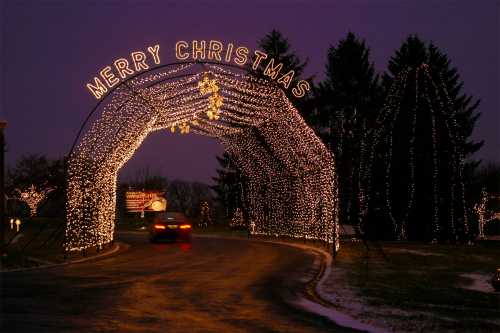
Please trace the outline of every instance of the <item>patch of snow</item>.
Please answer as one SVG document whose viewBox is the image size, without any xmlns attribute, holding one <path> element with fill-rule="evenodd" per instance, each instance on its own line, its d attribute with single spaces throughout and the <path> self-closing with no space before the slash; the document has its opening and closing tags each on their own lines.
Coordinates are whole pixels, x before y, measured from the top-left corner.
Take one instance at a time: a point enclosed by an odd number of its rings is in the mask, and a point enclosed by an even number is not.
<svg viewBox="0 0 500 333">
<path fill-rule="evenodd" d="M 439 253 L 434 253 L 417 250 L 403 249 L 393 249 L 395 250 L 391 250 L 391 252 L 404 253 L 417 255 L 424 256 L 439 256 L 441 257 L 446 255 Z"/>
<path fill-rule="evenodd" d="M 346 314 L 340 312 L 332 308 L 323 306 L 323 305 L 302 298 L 294 302 L 295 305 L 307 311 L 318 314 L 331 320 L 340 326 L 347 327 L 358 330 L 371 333 L 385 333 L 390 331 L 388 331 L 378 327 L 373 326 L 369 324 L 363 323 Z"/>
<path fill-rule="evenodd" d="M 11 242 L 13 244 L 17 243 L 20 239 L 24 237 L 23 233 L 18 233 L 20 234 L 17 234 Z"/>
<path fill-rule="evenodd" d="M 332 307 L 327 307 L 304 298 L 299 298 L 293 302 L 294 305 L 305 310 L 327 318 L 331 320 L 340 326 L 356 329 L 366 332 L 375 333 L 389 332 L 388 330 L 375 326 L 370 323 L 366 323 L 336 309 Z M 322 249 L 307 245 L 287 243 L 281 243 L 286 245 L 311 251 L 322 256 L 325 261 L 325 271 L 315 287 L 317 294 L 323 299 L 328 301 L 333 304 L 338 304 L 337 294 L 328 291 L 326 286 L 332 273 L 333 264 L 333 259 L 330 253 Z M 365 311 L 363 303 L 356 303 L 356 306 L 363 310 L 359 312 Z M 352 293 L 352 299 L 349 300 L 350 304 L 353 305 L 354 293 Z"/>
</svg>

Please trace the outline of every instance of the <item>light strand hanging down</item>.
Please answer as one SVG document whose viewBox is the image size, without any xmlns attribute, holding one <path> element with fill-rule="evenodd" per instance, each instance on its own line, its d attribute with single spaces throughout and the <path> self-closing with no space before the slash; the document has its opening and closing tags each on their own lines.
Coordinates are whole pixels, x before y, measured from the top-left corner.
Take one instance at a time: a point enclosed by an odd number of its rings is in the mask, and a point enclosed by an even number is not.
<svg viewBox="0 0 500 333">
<path fill-rule="evenodd" d="M 370 202 L 384 202 L 385 210 L 384 215 L 392 226 L 394 238 L 405 241 L 409 236 L 408 231 L 410 220 L 413 224 L 413 233 L 426 229 L 422 224 L 429 220 L 429 237 L 431 241 L 446 240 L 453 241 L 468 239 L 469 231 L 463 176 L 464 155 L 460 144 L 461 140 L 454 108 L 442 79 L 433 77 L 427 64 L 423 64 L 415 68 L 406 68 L 395 79 L 388 93 L 384 107 L 377 120 L 377 126 L 370 140 L 370 148 L 362 146 L 363 152 L 360 174 L 360 207 L 359 224 L 366 228 Z M 375 179 L 384 179 L 385 185 L 384 193 L 375 193 L 371 185 Z M 430 152 L 429 159 L 422 158 L 425 152 Z M 429 200 L 429 204 L 423 204 L 418 200 Z M 426 170 L 431 170 L 427 178 Z"/>
</svg>

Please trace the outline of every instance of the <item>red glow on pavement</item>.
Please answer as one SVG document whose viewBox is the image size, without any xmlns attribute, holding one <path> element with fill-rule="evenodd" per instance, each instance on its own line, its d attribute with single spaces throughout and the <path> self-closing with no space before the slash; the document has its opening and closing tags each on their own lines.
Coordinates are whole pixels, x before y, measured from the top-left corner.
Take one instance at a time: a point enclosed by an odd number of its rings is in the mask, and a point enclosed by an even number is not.
<svg viewBox="0 0 500 333">
<path fill-rule="evenodd" d="M 183 252 L 187 252 L 187 251 L 191 250 L 192 246 L 192 244 L 190 243 L 180 243 L 179 245 L 179 249 Z"/>
</svg>

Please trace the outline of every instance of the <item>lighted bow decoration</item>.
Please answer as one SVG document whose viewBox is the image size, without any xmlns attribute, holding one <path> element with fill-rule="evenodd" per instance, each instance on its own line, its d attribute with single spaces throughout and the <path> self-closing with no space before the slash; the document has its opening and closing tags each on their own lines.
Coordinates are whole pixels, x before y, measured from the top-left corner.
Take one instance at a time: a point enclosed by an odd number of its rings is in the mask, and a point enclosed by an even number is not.
<svg viewBox="0 0 500 333">
<path fill-rule="evenodd" d="M 36 216 L 37 212 L 37 208 L 39 207 L 40 203 L 46 199 L 49 193 L 56 189 L 52 187 L 48 187 L 44 189 L 39 190 L 38 191 L 34 184 L 29 187 L 25 191 L 18 189 L 14 190 L 18 193 L 20 200 L 24 202 L 29 206 L 30 210 L 30 216 L 32 217 Z"/>
<path fill-rule="evenodd" d="M 190 126 L 188 122 L 186 121 L 182 121 L 178 124 L 172 124 L 172 127 L 171 125 L 170 129 L 173 134 L 176 130 L 176 126 L 179 128 L 180 132 L 180 134 L 188 134 L 190 131 Z M 192 123 L 196 125 L 194 122 Z"/>
<path fill-rule="evenodd" d="M 223 97 L 219 93 L 220 89 L 215 79 L 211 79 L 205 74 L 202 80 L 198 81 L 198 88 L 202 96 L 212 94 L 208 97 L 207 116 L 210 120 L 218 120 L 220 117 L 220 110 L 223 104 Z M 171 125 L 170 129 L 172 133 L 175 133 L 177 126 L 179 129 L 181 134 L 188 134 L 190 131 L 190 125 L 188 120 L 183 120 L 179 123 L 175 123 Z M 190 121 L 192 125 L 198 125 L 198 120 L 195 118 Z"/>
<path fill-rule="evenodd" d="M 198 83 L 198 87 L 201 95 L 211 94 L 208 99 L 208 108 L 207 115 L 210 120 L 218 120 L 220 116 L 220 109 L 223 104 L 223 97 L 218 94 L 219 90 L 219 87 L 215 79 L 210 80 L 206 74 Z"/>
</svg>

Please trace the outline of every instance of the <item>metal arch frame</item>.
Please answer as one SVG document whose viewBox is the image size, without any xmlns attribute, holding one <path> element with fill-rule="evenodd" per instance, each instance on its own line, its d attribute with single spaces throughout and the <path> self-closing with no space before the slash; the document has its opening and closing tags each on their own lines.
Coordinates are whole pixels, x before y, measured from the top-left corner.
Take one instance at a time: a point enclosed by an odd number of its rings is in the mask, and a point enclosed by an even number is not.
<svg viewBox="0 0 500 333">
<path fill-rule="evenodd" d="M 104 96 L 100 99 L 87 115 L 79 129 L 67 156 L 71 157 L 84 129 L 88 123 L 90 119 L 99 108 L 104 101 L 116 90 L 120 87 L 125 86 L 134 93 L 136 92 L 126 83 L 142 75 L 164 68 L 177 65 L 188 64 L 194 65 L 199 64 L 203 66 L 206 64 L 211 65 L 217 65 L 242 70 L 252 75 L 256 73 L 247 66 L 240 66 L 211 61 L 197 61 L 174 62 L 153 67 L 139 73 L 137 73 L 122 81 L 117 85 L 108 90 Z M 159 83 L 174 79 L 190 76 L 191 74 L 182 74 L 166 78 L 157 82 L 155 82 L 145 87 L 148 88 Z M 268 82 L 282 90 L 282 88 L 273 81 L 266 77 L 257 77 Z"/>
</svg>

